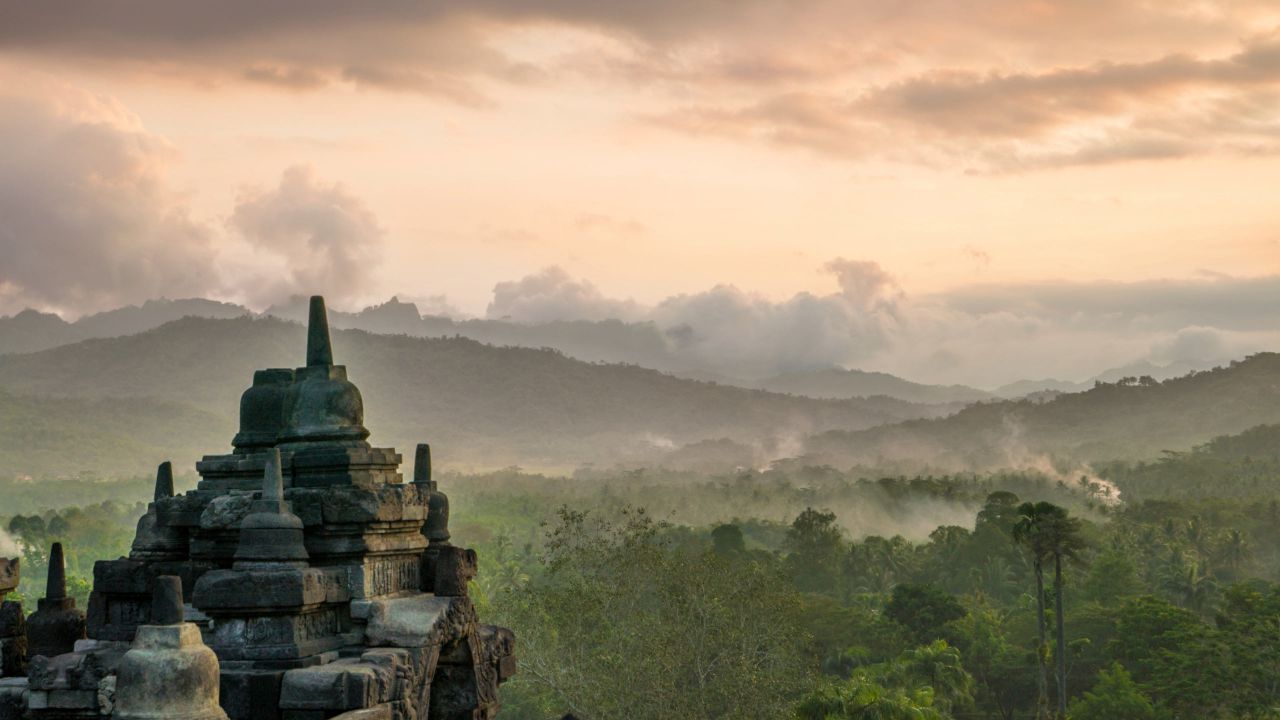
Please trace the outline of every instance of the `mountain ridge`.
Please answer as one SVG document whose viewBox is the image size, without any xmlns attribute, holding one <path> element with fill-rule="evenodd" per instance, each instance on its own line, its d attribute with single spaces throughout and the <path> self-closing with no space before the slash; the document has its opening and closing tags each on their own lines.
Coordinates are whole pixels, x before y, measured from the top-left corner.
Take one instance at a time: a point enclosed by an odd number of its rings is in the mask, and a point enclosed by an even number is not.
<svg viewBox="0 0 1280 720">
<path fill-rule="evenodd" d="M 511 464 L 564 469 L 584 464 L 653 461 L 669 448 L 689 442 L 725 438 L 748 443 L 768 443 L 776 434 L 862 428 L 909 418 L 942 415 L 957 407 L 914 404 L 890 398 L 831 400 L 798 397 L 690 380 L 632 365 L 582 362 L 554 350 L 491 346 L 466 338 L 421 338 L 334 329 L 334 354 L 362 391 L 373 442 L 405 449 L 422 440 L 436 443 L 442 464 L 458 466 L 500 467 Z M 239 397 L 258 368 L 300 366 L 306 336 L 303 326 L 273 318 L 204 319 L 188 317 L 145 332 L 119 338 L 87 340 L 35 353 L 0 355 L 0 391 L 38 401 L 42 398 L 80 401 L 145 401 L 199 413 L 199 430 L 188 433 L 204 452 L 224 452 L 236 427 Z M 136 472 L 165 458 L 123 458 L 103 471 Z M 70 457 L 62 467 L 54 463 L 37 469 L 51 473 L 85 470 Z M 34 474 L 30 469 L 14 468 L 15 456 L 8 457 L 9 471 Z M 135 420 L 123 411 L 115 422 L 129 424 Z"/>
</svg>

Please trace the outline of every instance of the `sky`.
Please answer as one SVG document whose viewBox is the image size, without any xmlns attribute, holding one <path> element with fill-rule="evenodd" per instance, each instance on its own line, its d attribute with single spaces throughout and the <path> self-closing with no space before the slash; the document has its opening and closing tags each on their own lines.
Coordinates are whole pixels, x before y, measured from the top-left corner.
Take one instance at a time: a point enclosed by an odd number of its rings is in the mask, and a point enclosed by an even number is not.
<svg viewBox="0 0 1280 720">
<path fill-rule="evenodd" d="M 619 318 L 690 329 L 720 354 L 772 343 L 773 370 L 831 364 L 889 370 L 936 381 L 996 382 L 1030 376 L 1083 376 L 1133 360 L 1169 361 L 1280 348 L 1280 5 L 1272 1 L 1050 0 L 468 0 L 453 2 L 299 0 L 174 3 L 168 0 L 0 1 L 0 315 L 32 306 L 73 316 L 157 297 L 216 297 L 261 308 L 297 293 L 323 292 L 337 307 L 359 307 L 397 295 L 438 313 L 528 321 Z"/>
</svg>

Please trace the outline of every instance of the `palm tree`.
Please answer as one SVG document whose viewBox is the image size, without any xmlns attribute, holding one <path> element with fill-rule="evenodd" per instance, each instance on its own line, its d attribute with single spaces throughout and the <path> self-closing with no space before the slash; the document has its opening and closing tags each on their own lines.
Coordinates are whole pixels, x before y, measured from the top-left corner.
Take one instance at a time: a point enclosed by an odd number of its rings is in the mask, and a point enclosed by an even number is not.
<svg viewBox="0 0 1280 720">
<path fill-rule="evenodd" d="M 1240 530 L 1236 529 L 1229 532 L 1219 551 L 1222 566 L 1227 572 L 1229 579 L 1233 580 L 1237 578 L 1241 569 L 1247 561 L 1249 556 L 1249 550 L 1248 543 Z"/>
<path fill-rule="evenodd" d="M 1071 517 L 1065 509 L 1044 501 L 1036 503 L 1023 503 L 1019 508 L 1019 518 L 1013 529 L 1013 538 L 1030 552 L 1036 581 L 1037 619 L 1039 646 L 1037 654 L 1039 666 L 1037 716 L 1042 719 L 1048 717 L 1047 664 L 1048 647 L 1046 637 L 1044 597 L 1044 563 L 1052 560 L 1054 571 L 1055 618 L 1056 630 L 1056 676 L 1058 691 L 1058 717 L 1065 717 L 1067 696 L 1062 563 L 1064 559 L 1076 559 L 1085 544 L 1080 534 L 1081 524 L 1080 519 Z"/>
</svg>

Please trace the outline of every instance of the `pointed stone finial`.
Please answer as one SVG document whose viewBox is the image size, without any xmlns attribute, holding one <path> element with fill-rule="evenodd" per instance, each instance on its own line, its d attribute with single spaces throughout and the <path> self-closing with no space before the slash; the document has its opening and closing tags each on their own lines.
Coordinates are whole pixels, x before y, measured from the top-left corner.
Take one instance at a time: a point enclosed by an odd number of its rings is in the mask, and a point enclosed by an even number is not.
<svg viewBox="0 0 1280 720">
<path fill-rule="evenodd" d="M 185 619 L 181 581 L 179 577 L 167 575 L 156 577 L 152 600 L 150 625 L 178 625 L 183 623 Z"/>
<path fill-rule="evenodd" d="M 174 486 L 172 466 L 171 461 L 165 461 L 158 466 L 154 493 L 154 502 L 173 497 L 174 493 Z"/>
<path fill-rule="evenodd" d="M 413 482 L 416 484 L 430 484 L 432 477 L 431 452 L 429 444 L 425 443 L 419 443 L 416 448 Z"/>
<path fill-rule="evenodd" d="M 267 453 L 263 484 L 263 500 L 278 501 L 284 499 L 284 486 L 280 452 L 278 448 L 273 447 Z"/>
<path fill-rule="evenodd" d="M 52 546 L 48 566 L 48 573 L 45 598 L 52 600 L 57 600 L 67 598 L 66 587 L 65 563 L 63 547 L 60 542 L 55 542 Z"/>
<path fill-rule="evenodd" d="M 330 335 L 325 304 L 323 296 L 312 296 L 310 300 L 310 310 L 308 330 L 307 361 L 307 366 L 324 366 L 333 364 L 333 359 Z"/>
</svg>

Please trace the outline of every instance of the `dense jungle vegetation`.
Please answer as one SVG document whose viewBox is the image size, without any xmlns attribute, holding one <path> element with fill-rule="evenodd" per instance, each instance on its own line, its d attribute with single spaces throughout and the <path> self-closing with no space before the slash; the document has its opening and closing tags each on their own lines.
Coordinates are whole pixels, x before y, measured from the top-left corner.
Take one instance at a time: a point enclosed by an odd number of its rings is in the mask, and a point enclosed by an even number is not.
<svg viewBox="0 0 1280 720">
<path fill-rule="evenodd" d="M 655 470 L 583 470 L 572 477 L 551 477 L 510 470 L 482 475 L 445 473 L 438 479 L 452 498 L 454 540 L 478 548 L 483 565 L 472 593 L 488 621 L 510 625 L 519 635 L 520 674 L 504 688 L 504 718 L 558 718 L 570 711 L 580 718 L 796 718 L 800 720 L 1069 717 L 1075 720 L 1280 718 L 1280 427 L 1264 426 L 1150 463 L 1110 463 L 1095 471 L 892 477 L 797 464 L 711 476 Z M 30 605 L 40 593 L 49 542 L 67 544 L 71 590 L 84 603 L 95 559 L 126 554 L 147 484 L 138 480 L 89 483 L 79 498 L 67 487 L 49 486 L 49 507 L 0 518 L 24 560 L 22 595 Z M 119 499 L 98 500 L 110 488 Z"/>
</svg>

